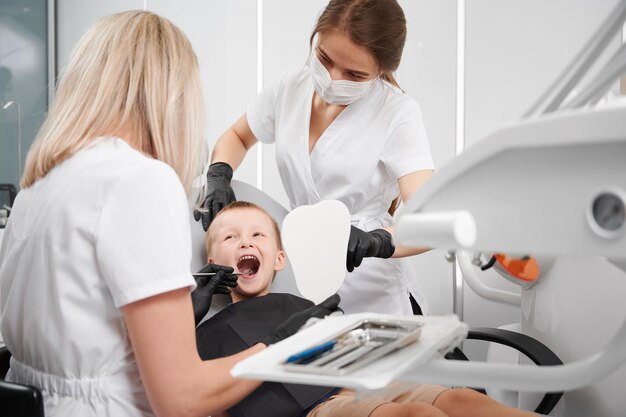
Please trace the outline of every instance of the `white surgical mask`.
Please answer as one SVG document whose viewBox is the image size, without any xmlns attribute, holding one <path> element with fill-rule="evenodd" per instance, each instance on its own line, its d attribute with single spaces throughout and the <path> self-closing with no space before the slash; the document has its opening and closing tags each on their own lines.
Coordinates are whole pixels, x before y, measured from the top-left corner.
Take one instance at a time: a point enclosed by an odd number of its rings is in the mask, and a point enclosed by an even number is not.
<svg viewBox="0 0 626 417">
<path fill-rule="evenodd" d="M 320 61 L 315 52 L 313 52 L 310 57 L 308 66 L 310 67 L 313 85 L 316 92 L 324 101 L 330 104 L 343 105 L 349 105 L 365 95 L 370 91 L 375 79 L 359 82 L 344 80 L 333 80 L 328 71 Z"/>
</svg>

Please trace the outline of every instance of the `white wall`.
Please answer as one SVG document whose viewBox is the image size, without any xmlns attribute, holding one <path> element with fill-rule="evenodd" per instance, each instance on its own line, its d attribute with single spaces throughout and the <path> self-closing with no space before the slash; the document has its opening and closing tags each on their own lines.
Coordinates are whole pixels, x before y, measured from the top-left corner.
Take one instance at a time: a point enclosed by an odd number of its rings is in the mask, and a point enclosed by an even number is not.
<svg viewBox="0 0 626 417">
<path fill-rule="evenodd" d="M 246 104 L 257 93 L 257 23 L 256 0 L 203 1 L 193 0 L 147 0 L 147 9 L 168 18 L 182 29 L 189 38 L 198 56 L 205 97 L 207 128 L 207 138 L 211 149 L 219 136 L 245 111 Z M 257 164 L 254 153 L 250 153 L 236 174 L 236 178 L 255 185 Z"/>
<path fill-rule="evenodd" d="M 64 69 L 69 62 L 72 50 L 86 31 L 99 19 L 104 16 L 121 11 L 142 8 L 142 0 L 108 0 L 104 2 L 96 0 L 60 0 L 56 2 L 57 23 L 56 21 L 57 41 L 57 66 L 60 72 Z"/>
<path fill-rule="evenodd" d="M 192 43 L 199 60 L 206 106 L 207 136 L 211 148 L 217 139 L 245 110 L 246 104 L 257 93 L 257 41 L 257 27 L 256 0 L 203 1 L 193 0 L 147 0 L 145 4 L 149 10 L 167 17 L 184 31 Z M 134 9 L 143 9 L 144 0 L 109 0 L 105 2 L 97 0 L 58 0 L 58 60 L 60 69 L 67 65 L 72 49 L 85 31 L 99 18 L 115 12 Z M 248 156 L 236 174 L 236 178 L 254 184 L 256 180 L 256 159 L 254 153 Z"/>
<path fill-rule="evenodd" d="M 408 29 L 407 40 L 401 65 L 397 73 L 397 78 L 400 85 L 406 92 L 420 103 L 436 168 L 442 167 L 455 157 L 456 103 L 456 48 L 457 44 L 456 17 L 457 12 L 456 1 L 426 0 L 406 0 L 400 2 L 405 11 Z M 453 282 L 452 277 L 453 265 L 446 261 L 441 250 L 435 250 L 411 259 L 411 263 L 416 273 L 419 288 L 423 290 L 429 305 L 429 314 L 445 314 L 453 312 Z"/>
</svg>

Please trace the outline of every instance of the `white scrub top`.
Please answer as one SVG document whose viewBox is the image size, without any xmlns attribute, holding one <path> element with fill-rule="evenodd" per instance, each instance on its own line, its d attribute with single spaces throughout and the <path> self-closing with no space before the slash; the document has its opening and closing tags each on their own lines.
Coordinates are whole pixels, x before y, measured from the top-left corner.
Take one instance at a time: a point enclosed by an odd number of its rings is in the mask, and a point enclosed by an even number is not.
<svg viewBox="0 0 626 417">
<path fill-rule="evenodd" d="M 387 211 L 393 199 L 399 195 L 398 178 L 410 173 L 434 167 L 419 105 L 399 89 L 382 80 L 376 81 L 369 93 L 345 108 L 323 133 L 309 155 L 308 149 L 311 108 L 314 91 L 308 67 L 289 71 L 275 84 L 258 95 L 248 108 L 247 119 L 253 133 L 260 142 L 275 144 L 278 169 L 292 209 L 298 206 L 313 204 L 325 199 L 335 199 L 343 202 L 351 213 L 353 225 L 367 231 L 392 225 L 392 219 Z M 411 314 L 409 290 L 425 310 L 425 300 L 414 284 L 413 272 L 405 260 L 393 259 L 366 258 L 360 267 L 348 274 L 340 291 L 342 309 L 347 313 L 368 311 L 395 314 Z"/>
<path fill-rule="evenodd" d="M 141 299 L 184 287 L 195 288 L 190 269 L 191 249 L 188 200 L 179 179 L 172 168 L 133 149 L 121 139 L 102 138 L 59 165 L 30 187 L 19 192 L 14 204 L 0 253 L 0 285 L 1 329 L 6 343 L 13 356 L 7 379 L 39 387 L 44 395 L 46 416 L 109 416 L 114 417 L 153 416 L 140 377 L 120 307 Z"/>
</svg>

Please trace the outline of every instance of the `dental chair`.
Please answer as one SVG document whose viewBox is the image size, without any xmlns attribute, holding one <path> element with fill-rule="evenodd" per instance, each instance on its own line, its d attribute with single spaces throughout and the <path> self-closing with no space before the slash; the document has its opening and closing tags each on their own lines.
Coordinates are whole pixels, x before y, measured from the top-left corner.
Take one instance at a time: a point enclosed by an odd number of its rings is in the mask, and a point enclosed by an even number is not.
<svg viewBox="0 0 626 417">
<path fill-rule="evenodd" d="M 44 417 L 43 398 L 39 389 L 31 386 L 4 381 L 4 379 L 9 368 L 9 363 L 11 355 L 5 345 L 0 348 L 0 413 L 2 416 L 19 417 Z"/>
<path fill-rule="evenodd" d="M 232 180 L 231 184 L 238 200 L 252 202 L 262 207 L 281 225 L 284 218 L 289 211 L 272 198 L 260 190 L 244 182 L 236 180 Z M 207 263 L 207 256 L 205 248 L 205 233 L 201 225 L 190 216 L 192 240 L 192 262 L 191 267 L 193 271 L 197 271 Z M 272 292 L 287 293 L 302 296 L 297 288 L 291 266 L 287 256 L 287 262 L 285 268 L 277 273 L 271 288 Z M 224 295 L 216 294 L 213 298 L 209 312 L 205 318 L 206 319 L 212 316 L 221 310 L 230 301 L 230 297 Z"/>
<path fill-rule="evenodd" d="M 531 361 L 539 366 L 555 365 L 562 364 L 561 360 L 545 345 L 529 336 L 508 330 L 488 328 L 477 328 L 469 330 L 467 339 L 480 340 L 500 344 L 513 348 L 522 353 Z M 244 182 L 233 180 L 231 184 L 238 200 L 247 201 L 257 204 L 267 210 L 281 226 L 288 210 L 262 191 Z M 200 223 L 195 221 L 191 215 L 192 245 L 193 254 L 192 263 L 192 270 L 196 271 L 206 264 L 207 256 L 205 249 L 205 233 Z M 278 272 L 272 286 L 272 291 L 292 294 L 302 296 L 296 286 L 294 275 L 288 260 L 289 256 L 287 253 L 287 265 L 284 270 Z M 534 411 L 539 414 L 548 414 L 557 404 L 563 393 L 558 392 L 554 393 L 546 393 L 541 401 Z M 215 295 L 211 307 L 205 319 L 217 313 L 229 302 L 229 297 L 222 295 Z M 469 360 L 460 350 L 456 350 L 446 357 L 453 360 Z M 474 388 L 484 393 L 484 389 Z"/>
</svg>

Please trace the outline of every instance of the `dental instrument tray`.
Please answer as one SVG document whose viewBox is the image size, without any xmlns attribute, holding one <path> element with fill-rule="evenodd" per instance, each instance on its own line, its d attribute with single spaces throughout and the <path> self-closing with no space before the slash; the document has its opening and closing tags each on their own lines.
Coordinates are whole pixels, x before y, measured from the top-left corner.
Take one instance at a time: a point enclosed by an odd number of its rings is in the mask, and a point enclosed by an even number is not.
<svg viewBox="0 0 626 417">
<path fill-rule="evenodd" d="M 234 377 L 288 383 L 346 387 L 356 389 L 380 389 L 409 371 L 419 372 L 419 366 L 446 353 L 460 344 L 467 334 L 467 325 L 459 321 L 456 316 L 411 316 L 370 313 L 348 314 L 350 315 L 329 316 L 301 330 L 294 335 L 259 352 L 239 362 L 232 368 L 231 373 Z"/>
<path fill-rule="evenodd" d="M 287 371 L 334 375 L 339 375 L 349 373 L 390 353 L 417 341 L 423 326 L 421 322 L 383 319 L 362 319 L 344 331 L 332 336 L 330 339 L 309 347 L 288 357 L 282 365 Z"/>
</svg>

